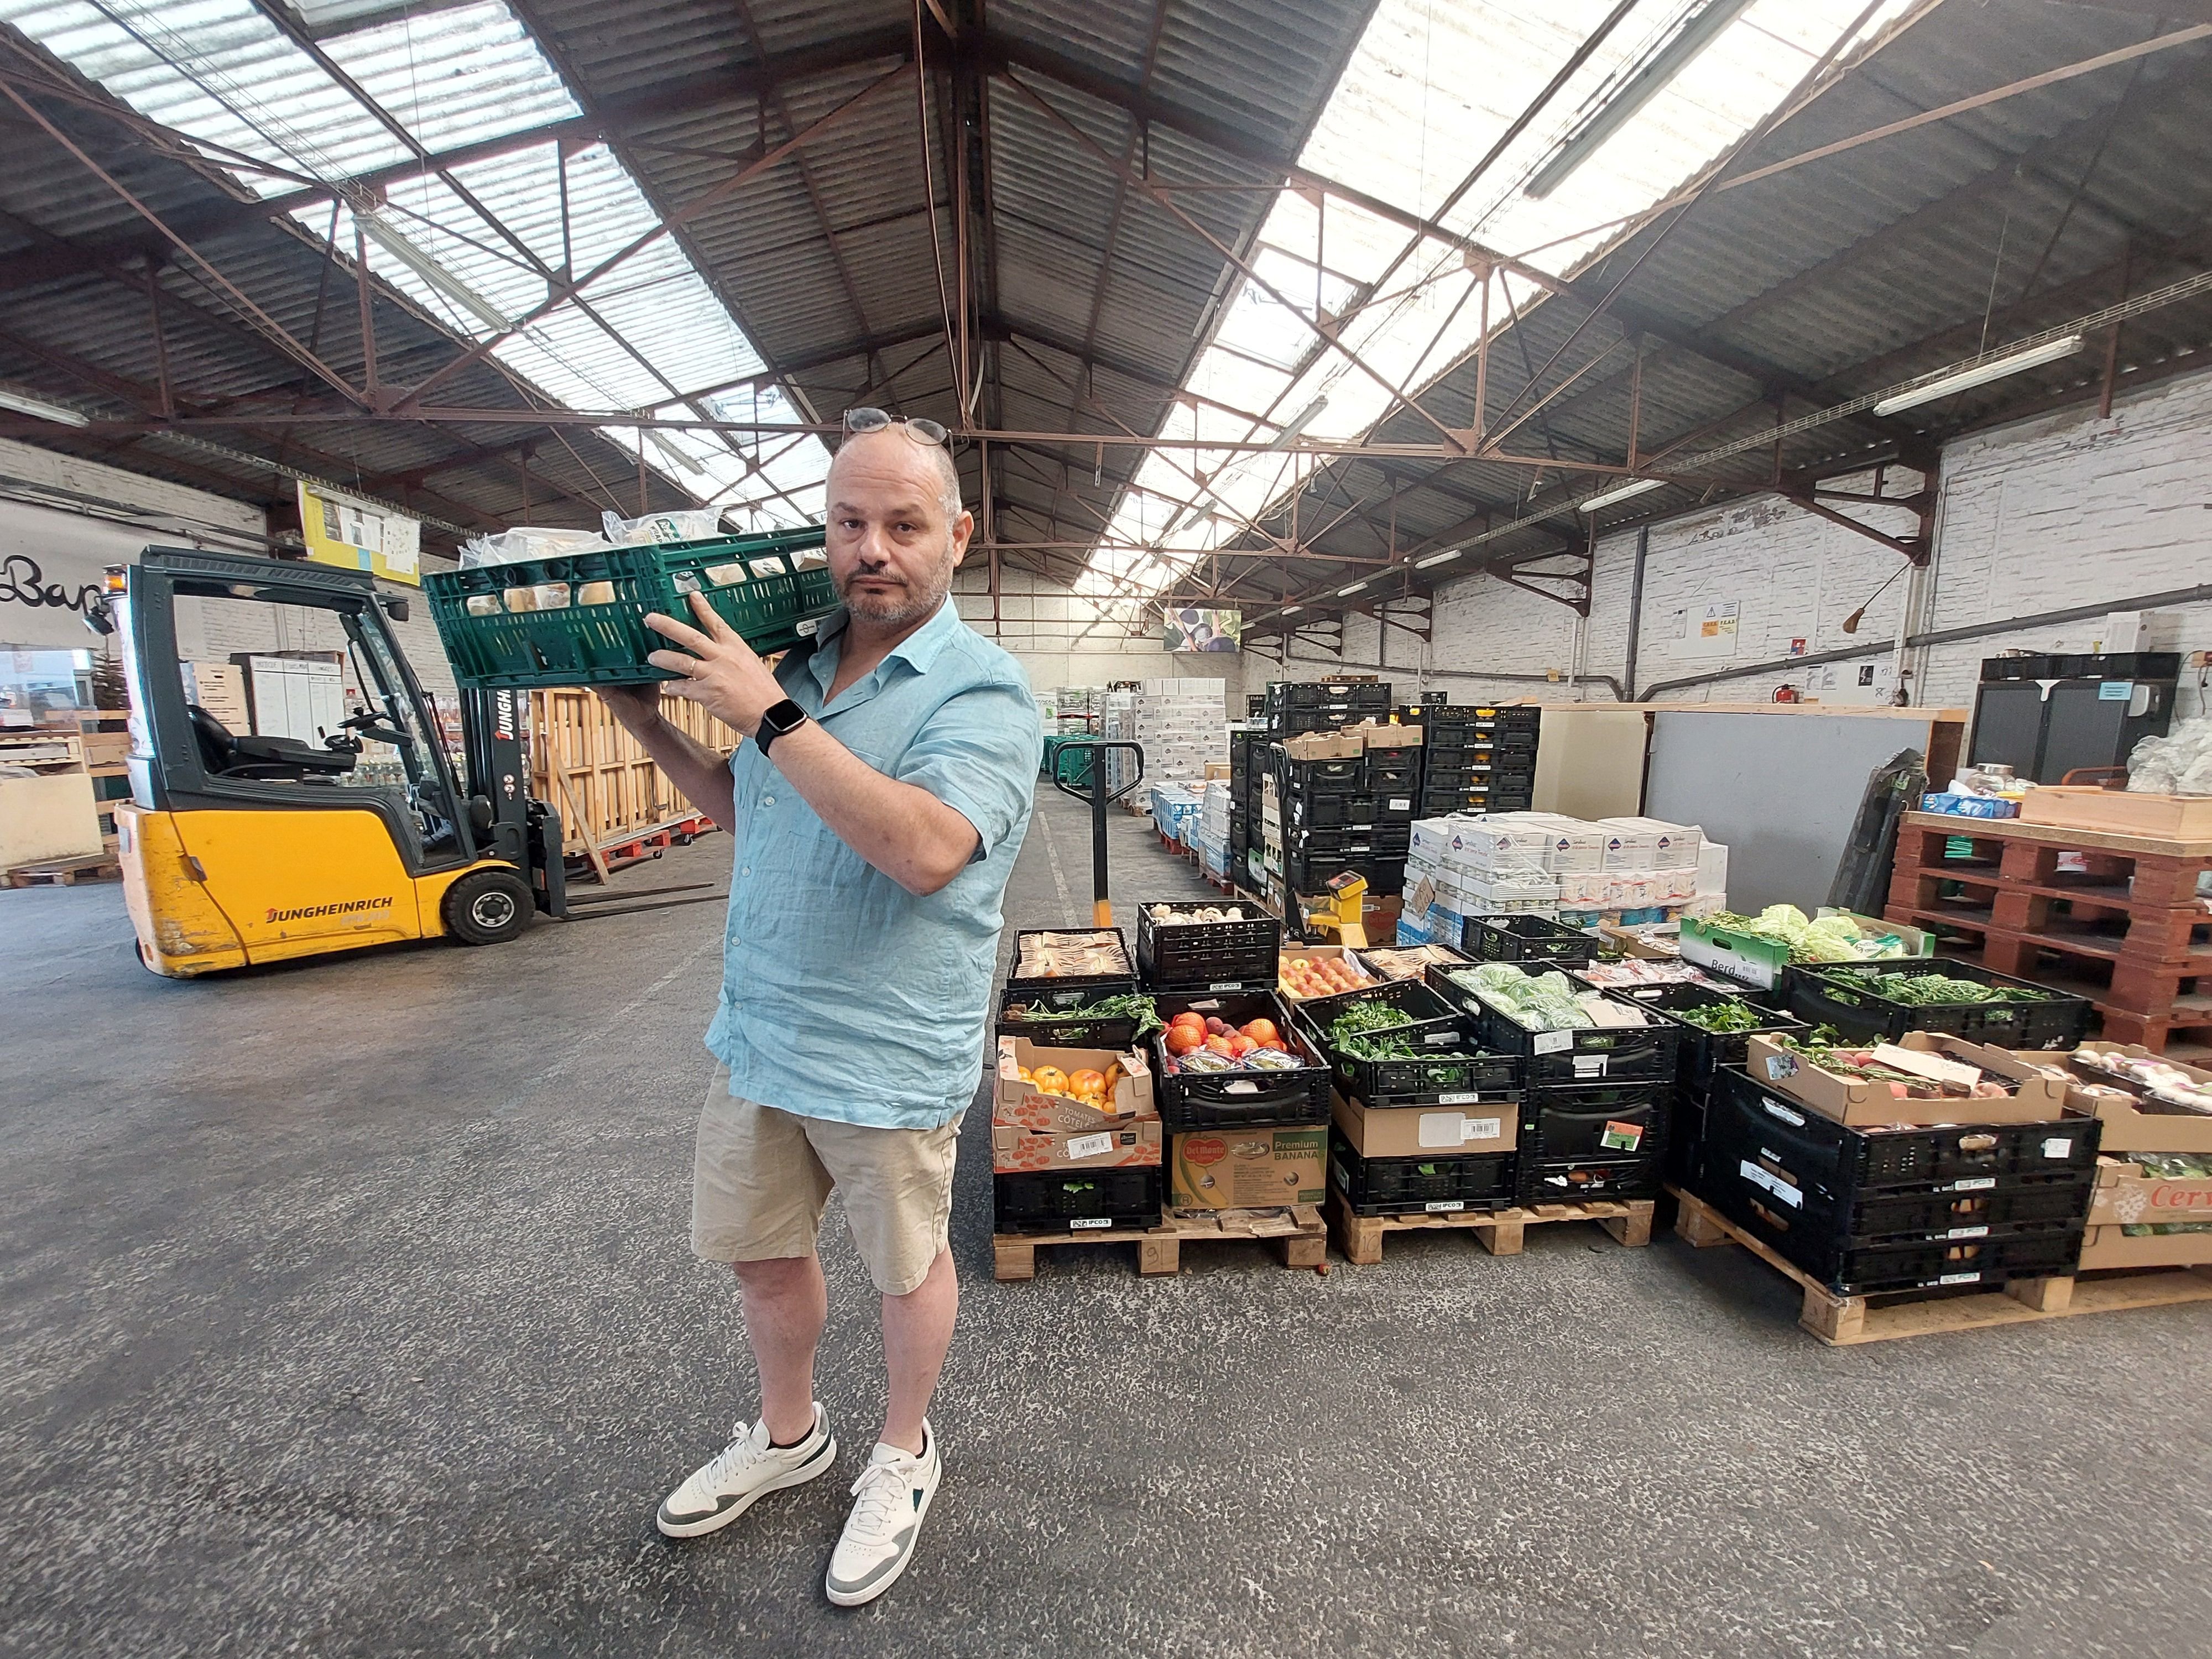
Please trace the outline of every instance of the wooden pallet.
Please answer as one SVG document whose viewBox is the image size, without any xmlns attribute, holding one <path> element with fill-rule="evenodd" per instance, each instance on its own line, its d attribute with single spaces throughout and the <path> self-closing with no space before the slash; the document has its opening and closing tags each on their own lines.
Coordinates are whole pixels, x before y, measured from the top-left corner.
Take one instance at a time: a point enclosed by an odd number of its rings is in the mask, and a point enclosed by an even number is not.
<svg viewBox="0 0 2212 1659">
<path fill-rule="evenodd" d="M 1695 1197 L 1670 1187 L 1680 1206 L 1675 1230 L 1693 1248 L 1708 1248 L 1732 1243 L 1741 1245 L 1800 1286 L 1803 1294 L 1799 1324 L 1827 1346 L 1846 1346 L 1914 1336 L 2030 1322 L 2060 1316 L 2212 1300 L 2212 1270 L 2186 1268 L 2123 1272 L 2091 1277 L 2054 1277 L 2011 1281 L 1993 1292 L 1929 1297 L 1905 1291 L 1880 1297 L 1838 1296 Z"/>
<path fill-rule="evenodd" d="M 2197 896 L 2197 878 L 2212 866 L 2212 842 L 2184 842 L 2004 820 L 1960 820 L 1908 813 L 1899 831 L 1886 919 L 1938 929 L 1957 954 L 1990 969 L 2081 994 L 2093 1002 L 2109 1036 L 2163 1052 L 2174 1038 L 2212 1033 L 2212 997 L 2199 976 L 2212 976 L 2212 917 Z M 1970 842 L 1971 858 L 1946 858 L 1950 842 Z M 2063 858 L 2082 867 L 2061 868 Z"/>
<path fill-rule="evenodd" d="M 52 860 L 19 866 L 0 873 L 0 883 L 11 890 L 41 885 L 74 886 L 81 882 L 120 880 L 122 872 L 112 841 L 100 854 L 76 859 Z"/>
<path fill-rule="evenodd" d="M 1036 1250 L 1039 1246 L 1136 1244 L 1138 1272 L 1141 1276 L 1170 1276 L 1180 1273 L 1180 1250 L 1183 1243 L 1270 1242 L 1279 1245 L 1285 1267 L 1327 1273 L 1327 1231 L 1319 1209 L 1308 1205 L 1273 1211 L 1231 1211 L 1200 1216 L 1181 1216 L 1164 1212 L 1159 1226 L 1139 1232 L 1107 1229 L 1045 1234 L 993 1234 L 994 1278 L 1002 1283 L 1034 1279 Z"/>
<path fill-rule="evenodd" d="M 1330 1194 L 1330 1219 L 1339 1250 L 1354 1265 L 1371 1265 L 1381 1262 L 1384 1234 L 1402 1231 L 1472 1230 L 1491 1255 L 1514 1255 L 1522 1252 L 1525 1227 L 1554 1222 L 1586 1221 L 1597 1223 L 1624 1246 L 1638 1247 L 1650 1243 L 1656 1200 L 1597 1201 L 1580 1205 L 1553 1204 L 1497 1210 L 1365 1217 L 1353 1214 L 1337 1193 Z"/>
</svg>

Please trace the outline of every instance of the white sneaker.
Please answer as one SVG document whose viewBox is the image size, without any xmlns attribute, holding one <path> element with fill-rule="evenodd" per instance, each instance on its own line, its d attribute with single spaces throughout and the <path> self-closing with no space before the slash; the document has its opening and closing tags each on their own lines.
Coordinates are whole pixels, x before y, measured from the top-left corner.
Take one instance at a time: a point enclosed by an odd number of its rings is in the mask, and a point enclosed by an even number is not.
<svg viewBox="0 0 2212 1659">
<path fill-rule="evenodd" d="M 841 1607 L 856 1607 L 877 1598 L 901 1576 L 911 1560 L 919 1529 L 941 1479 L 942 1468 L 934 1434 L 924 1420 L 924 1450 L 918 1455 L 879 1442 L 851 1490 L 856 1499 L 829 1566 L 824 1586 L 829 1601 Z"/>
<path fill-rule="evenodd" d="M 764 1418 L 749 1427 L 741 1421 L 734 1427 L 732 1442 L 677 1487 L 659 1506 L 655 1524 L 663 1535 L 682 1538 L 699 1536 L 730 1524 L 766 1492 L 801 1485 L 832 1468 L 837 1450 L 821 1403 L 813 1403 L 813 1423 L 809 1435 L 794 1447 L 773 1446 Z"/>
</svg>

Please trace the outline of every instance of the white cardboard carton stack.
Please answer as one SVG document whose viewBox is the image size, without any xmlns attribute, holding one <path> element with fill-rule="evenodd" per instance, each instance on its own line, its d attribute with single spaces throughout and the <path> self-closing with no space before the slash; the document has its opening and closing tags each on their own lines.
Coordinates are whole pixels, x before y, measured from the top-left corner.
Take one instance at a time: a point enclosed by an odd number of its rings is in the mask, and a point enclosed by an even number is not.
<svg viewBox="0 0 2212 1659">
<path fill-rule="evenodd" d="M 1417 821 L 1410 836 L 1402 933 L 1453 944 L 1466 916 L 1541 913 L 1583 927 L 1607 921 L 1657 921 L 1683 908 L 1717 908 L 1725 878 L 1725 848 L 1707 854 L 1700 830 L 1642 817 L 1587 822 L 1550 813 L 1525 812 L 1452 817 Z"/>
<path fill-rule="evenodd" d="M 1224 680 L 1200 678 L 1146 679 L 1134 697 L 1133 737 L 1144 748 L 1146 778 L 1194 784 L 1204 782 L 1206 765 L 1227 761 L 1227 720 Z"/>
</svg>

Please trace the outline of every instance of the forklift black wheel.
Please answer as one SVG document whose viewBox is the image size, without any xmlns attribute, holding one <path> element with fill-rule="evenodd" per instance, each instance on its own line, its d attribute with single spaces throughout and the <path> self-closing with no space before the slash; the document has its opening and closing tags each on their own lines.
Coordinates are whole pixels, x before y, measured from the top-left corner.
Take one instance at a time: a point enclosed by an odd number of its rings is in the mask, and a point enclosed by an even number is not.
<svg viewBox="0 0 2212 1659">
<path fill-rule="evenodd" d="M 441 908 L 448 935 L 457 941 L 471 946 L 505 943 L 520 935 L 534 916 L 534 901 L 528 885 L 511 870 L 487 869 L 465 875 L 448 889 Z"/>
</svg>

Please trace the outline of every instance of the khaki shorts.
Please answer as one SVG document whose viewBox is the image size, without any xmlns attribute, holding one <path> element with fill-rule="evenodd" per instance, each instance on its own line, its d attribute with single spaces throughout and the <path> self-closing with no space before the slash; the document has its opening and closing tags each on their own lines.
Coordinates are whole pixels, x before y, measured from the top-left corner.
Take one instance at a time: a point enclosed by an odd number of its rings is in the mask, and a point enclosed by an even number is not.
<svg viewBox="0 0 2212 1659">
<path fill-rule="evenodd" d="M 812 1256 L 822 1212 L 833 1185 L 842 1191 L 851 1234 L 878 1291 L 905 1296 L 918 1287 L 948 1242 L 952 1182 L 961 1117 L 933 1129 L 884 1128 L 805 1117 L 731 1095 L 728 1068 L 718 1066 L 704 1100 L 696 1139 L 691 1239 L 694 1254 L 706 1261 L 734 1262 Z"/>
</svg>

